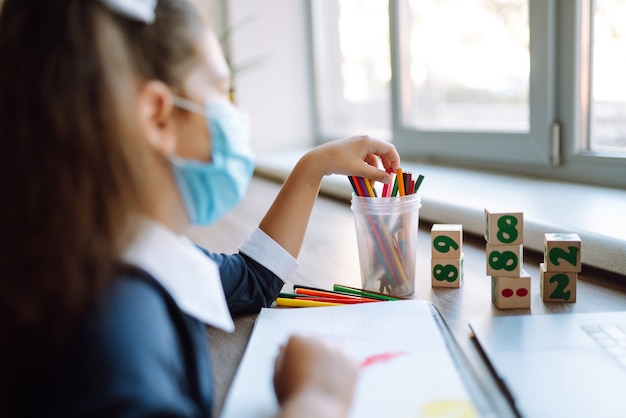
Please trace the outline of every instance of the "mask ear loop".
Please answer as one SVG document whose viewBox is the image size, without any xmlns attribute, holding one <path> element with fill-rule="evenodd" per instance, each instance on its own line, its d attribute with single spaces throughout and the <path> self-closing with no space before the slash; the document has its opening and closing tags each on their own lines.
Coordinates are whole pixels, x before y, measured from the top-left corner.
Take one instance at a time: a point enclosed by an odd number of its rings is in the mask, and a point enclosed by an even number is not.
<svg viewBox="0 0 626 418">
<path fill-rule="evenodd" d="M 155 23 L 155 12 L 158 0 L 101 0 L 104 5 L 112 12 L 117 13 L 127 18 L 149 24 Z"/>
<path fill-rule="evenodd" d="M 206 107 L 200 104 L 180 96 L 172 94 L 172 104 L 176 107 L 190 112 L 201 116 L 205 118 L 207 117 Z M 181 167 L 188 163 L 185 160 L 175 156 L 170 156 L 169 160 L 171 163 L 180 167 Z M 207 123 L 207 129 L 211 129 Z"/>
<path fill-rule="evenodd" d="M 173 95 L 172 99 L 172 103 L 177 107 L 188 111 L 194 113 L 205 116 L 205 108 L 201 105 L 185 98 L 175 95 Z"/>
</svg>

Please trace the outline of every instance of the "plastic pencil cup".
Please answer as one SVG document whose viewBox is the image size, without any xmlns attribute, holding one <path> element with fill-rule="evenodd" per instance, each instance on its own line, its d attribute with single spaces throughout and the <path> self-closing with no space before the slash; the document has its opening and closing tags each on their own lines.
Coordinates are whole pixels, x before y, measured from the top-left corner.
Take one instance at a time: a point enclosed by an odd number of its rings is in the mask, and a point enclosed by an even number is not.
<svg viewBox="0 0 626 418">
<path fill-rule="evenodd" d="M 351 208 L 354 214 L 361 276 L 363 289 L 384 293 L 394 296 L 405 296 L 413 293 L 415 289 L 415 279 L 419 217 L 419 210 L 421 206 L 421 197 L 416 194 L 393 197 L 363 197 L 352 194 Z"/>
</svg>

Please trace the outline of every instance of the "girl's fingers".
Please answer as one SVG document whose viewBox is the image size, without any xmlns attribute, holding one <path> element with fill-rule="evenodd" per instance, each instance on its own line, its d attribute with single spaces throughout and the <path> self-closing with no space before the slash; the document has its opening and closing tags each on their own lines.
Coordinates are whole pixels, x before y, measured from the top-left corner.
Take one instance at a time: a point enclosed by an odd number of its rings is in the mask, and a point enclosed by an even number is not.
<svg viewBox="0 0 626 418">
<path fill-rule="evenodd" d="M 376 155 L 372 154 L 367 154 L 364 160 L 367 164 L 374 167 L 378 167 L 378 159 Z"/>
</svg>

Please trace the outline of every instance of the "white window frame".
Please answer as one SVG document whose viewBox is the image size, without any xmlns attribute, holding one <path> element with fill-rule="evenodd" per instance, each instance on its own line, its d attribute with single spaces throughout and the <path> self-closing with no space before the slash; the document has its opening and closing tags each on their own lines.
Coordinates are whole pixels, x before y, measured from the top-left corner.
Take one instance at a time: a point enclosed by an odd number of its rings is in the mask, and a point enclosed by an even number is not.
<svg viewBox="0 0 626 418">
<path fill-rule="evenodd" d="M 483 162 L 492 161 L 533 163 L 540 161 L 549 164 L 548 138 L 554 118 L 554 98 L 552 94 L 554 82 L 550 75 L 553 64 L 553 55 L 554 42 L 547 30 L 554 13 L 552 4 L 548 1 L 530 1 L 529 10 L 529 19 L 531 23 L 530 38 L 530 57 L 532 73 L 529 85 L 529 107 L 530 129 L 528 133 L 507 132 L 455 131 L 433 131 L 419 130 L 405 125 L 402 109 L 406 109 L 410 99 L 410 78 L 408 72 L 400 70 L 408 67 L 408 47 L 406 40 L 408 31 L 406 19 L 409 15 L 407 0 L 390 1 L 392 74 L 393 80 L 392 101 L 396 107 L 393 111 L 393 121 L 394 143 L 405 157 L 410 156 L 417 158 L 427 156 L 442 159 Z"/>
<path fill-rule="evenodd" d="M 626 188 L 626 154 L 591 152 L 586 145 L 589 132 L 589 114 L 590 56 L 589 43 L 582 40 L 590 39 L 591 25 L 589 17 L 594 0 L 559 1 L 555 0 L 529 0 L 530 49 L 531 71 L 529 90 L 530 128 L 529 133 L 437 131 L 418 130 L 403 123 L 402 109 L 409 99 L 408 74 L 400 70 L 408 58 L 405 33 L 408 4 L 406 0 L 389 0 L 390 44 L 392 74 L 391 95 L 393 141 L 403 158 L 417 162 L 430 162 L 504 171 L 523 175 L 622 188 Z M 319 143 L 333 139 L 330 132 L 323 132 L 319 120 L 315 120 Z M 315 28 L 310 17 L 310 52 L 314 51 Z M 309 0 L 311 15 L 315 10 L 314 3 L 321 0 Z M 315 75 L 315 63 L 313 58 L 312 71 Z M 315 77 L 313 77 L 313 90 L 315 91 Z"/>
</svg>

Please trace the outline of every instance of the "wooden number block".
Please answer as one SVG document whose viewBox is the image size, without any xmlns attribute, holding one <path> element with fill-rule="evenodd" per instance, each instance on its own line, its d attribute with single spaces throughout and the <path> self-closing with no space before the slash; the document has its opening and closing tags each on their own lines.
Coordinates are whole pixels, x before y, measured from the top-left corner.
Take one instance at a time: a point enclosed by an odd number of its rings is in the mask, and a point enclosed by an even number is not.
<svg viewBox="0 0 626 418">
<path fill-rule="evenodd" d="M 502 277 L 492 276 L 492 303 L 499 309 L 511 309 L 524 308 L 529 309 L 531 306 L 530 289 L 531 285 L 531 278 L 524 270 L 519 277 Z"/>
<path fill-rule="evenodd" d="M 546 271 L 553 272 L 581 272 L 581 239 L 576 233 L 546 233 L 544 236 L 544 262 L 546 265 Z"/>
<path fill-rule="evenodd" d="M 458 224 L 434 224 L 431 229 L 431 251 L 433 259 L 460 259 L 462 252 L 462 225 Z"/>
<path fill-rule="evenodd" d="M 487 244 L 486 247 L 487 275 L 491 276 L 512 277 L 520 277 L 523 266 L 523 244 L 513 245 L 495 245 Z"/>
<path fill-rule="evenodd" d="M 485 208 L 485 231 L 484 236 L 488 244 L 495 245 L 512 245 L 523 244 L 523 213 L 518 211 L 508 211 Z"/>
<path fill-rule="evenodd" d="M 540 294 L 544 302 L 576 302 L 576 293 L 578 273 L 576 272 L 554 272 L 547 271 L 545 263 L 540 263 Z"/>
<path fill-rule="evenodd" d="M 431 259 L 431 281 L 432 287 L 437 287 L 460 288 L 463 281 L 463 254 L 460 259 Z"/>
</svg>

